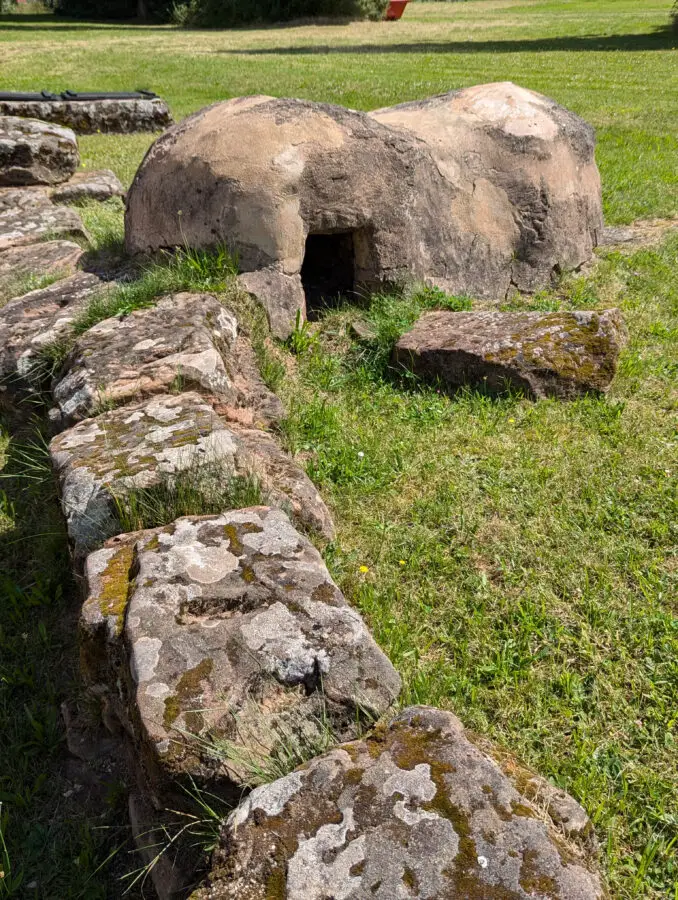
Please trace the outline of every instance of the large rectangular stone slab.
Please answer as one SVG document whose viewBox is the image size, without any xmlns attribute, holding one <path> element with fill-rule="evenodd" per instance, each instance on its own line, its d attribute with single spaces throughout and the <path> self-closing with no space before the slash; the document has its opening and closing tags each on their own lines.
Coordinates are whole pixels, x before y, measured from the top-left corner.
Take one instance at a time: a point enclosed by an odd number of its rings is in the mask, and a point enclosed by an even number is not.
<svg viewBox="0 0 678 900">
<path fill-rule="evenodd" d="M 78 558 L 121 530 L 115 497 L 122 501 L 134 488 L 150 488 L 182 473 L 190 473 L 193 490 L 214 492 L 214 478 L 250 478 L 263 474 L 261 485 L 276 484 L 271 499 L 298 511 L 300 521 L 313 524 L 327 537 L 332 537 L 333 527 L 329 513 L 304 473 L 297 467 L 293 475 L 279 477 L 280 461 L 277 455 L 265 456 L 263 449 L 257 450 L 240 437 L 238 426 L 224 423 L 205 399 L 195 392 L 177 395 L 159 395 L 139 403 L 115 409 L 79 423 L 53 439 L 50 446 L 52 462 L 59 477 L 63 510 L 67 521 L 68 532 Z M 287 457 L 289 467 L 296 465 Z"/>
<path fill-rule="evenodd" d="M 549 313 L 480 311 L 476 312 L 429 312 L 423 314 L 413 328 L 397 342 L 394 352 L 394 360 L 406 369 L 453 389 L 466 385 L 478 386 L 490 391 L 521 390 L 534 399 L 548 396 L 566 399 L 607 390 L 615 373 L 618 355 L 626 340 L 626 330 L 619 310 L 611 309 L 602 311 L 582 311 Z"/>
<path fill-rule="evenodd" d="M 166 527 L 120 537 L 88 557 L 86 567 L 87 596 L 81 619 L 84 671 L 91 688 L 105 699 L 136 744 L 136 754 L 157 806 L 161 808 L 173 780 L 185 776 L 235 798 L 254 776 L 243 760 L 266 762 L 272 756 L 290 749 L 285 741 L 326 740 L 323 729 L 331 728 L 339 740 L 353 736 L 365 715 L 373 719 L 385 712 L 400 692 L 400 678 L 371 637 L 359 614 L 349 607 L 312 544 L 296 530 L 282 510 L 255 506 L 214 516 L 181 518 Z"/>
<path fill-rule="evenodd" d="M 57 100 L 0 100 L 0 115 L 29 117 L 66 126 L 79 134 L 155 132 L 161 131 L 173 123 L 166 101 L 159 98 L 139 99 Z"/>
<path fill-rule="evenodd" d="M 74 423 L 90 416 L 104 403 L 120 405 L 154 394 L 183 390 L 197 390 L 217 397 L 224 406 L 247 408 L 264 421 L 269 421 L 271 409 L 282 412 L 279 401 L 265 389 L 257 373 L 243 370 L 237 350 L 244 339 L 238 337 L 237 319 L 213 295 L 182 293 L 163 297 L 154 308 L 135 311 L 124 317 L 105 320 L 90 329 L 78 339 L 53 386 L 53 393 L 65 423 Z"/>
<path fill-rule="evenodd" d="M 106 286 L 96 275 L 80 272 L 41 290 L 36 290 L 10 301 L 0 311 L 0 381 L 6 386 L 19 385 L 25 387 L 30 381 L 31 370 L 35 365 L 37 356 L 46 345 L 57 341 L 69 333 L 73 320 L 83 311 L 94 296 L 106 290 Z"/>
<path fill-rule="evenodd" d="M 608 897 L 594 854 L 581 847 L 593 826 L 576 800 L 551 787 L 550 797 L 535 799 L 520 779 L 509 778 L 452 713 L 427 707 L 411 707 L 366 738 L 331 750 L 282 778 L 254 789 L 227 818 L 206 885 L 191 895 L 191 900 L 266 900 L 275 896 L 289 900 L 392 900 L 413 897 L 441 900 L 601 900 Z M 578 842 L 569 840 L 576 834 L 561 826 L 560 812 L 564 807 L 581 825 Z M 553 794 L 561 794 L 554 815 Z"/>
</svg>

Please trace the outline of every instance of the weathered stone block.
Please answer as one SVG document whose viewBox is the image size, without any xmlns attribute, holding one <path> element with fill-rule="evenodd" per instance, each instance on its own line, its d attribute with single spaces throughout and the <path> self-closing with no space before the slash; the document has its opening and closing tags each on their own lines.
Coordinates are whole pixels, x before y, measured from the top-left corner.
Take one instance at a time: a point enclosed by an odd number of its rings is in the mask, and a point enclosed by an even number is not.
<svg viewBox="0 0 678 900">
<path fill-rule="evenodd" d="M 283 778 L 255 789 L 227 819 L 207 885 L 193 894 L 191 900 L 267 900 L 273 896 L 293 900 L 324 900 L 329 896 L 352 900 L 391 900 L 413 896 L 435 900 L 483 898 L 598 900 L 606 895 L 593 863 L 560 830 L 556 819 L 532 803 L 487 754 L 481 752 L 453 714 L 425 707 L 412 707 L 366 740 L 336 748 Z"/>
<path fill-rule="evenodd" d="M 27 117 L 60 124 L 74 130 L 77 134 L 155 132 L 161 131 L 172 124 L 172 119 L 166 102 L 159 98 L 149 99 L 104 99 L 87 101 L 83 100 L 54 100 L 50 101 L 30 100 L 0 100 L 0 115 Z"/>
<path fill-rule="evenodd" d="M 216 476 L 223 480 L 232 477 L 251 478 L 277 464 L 277 457 L 270 465 L 263 455 L 254 460 L 252 451 L 240 437 L 237 426 L 225 424 L 205 399 L 193 392 L 177 395 L 159 395 L 142 402 L 112 410 L 78 424 L 54 438 L 50 446 L 52 461 L 60 479 L 62 504 L 70 537 L 78 557 L 101 544 L 104 540 L 120 531 L 116 499 L 122 500 L 135 488 L 148 488 L 183 473 L 190 473 L 192 489 L 214 496 Z M 329 514 L 316 492 L 311 488 L 300 495 L 296 486 L 309 481 L 299 469 L 298 480 L 288 482 L 289 487 L 281 480 L 277 482 L 278 490 L 273 499 L 300 510 L 300 520 L 331 524 Z M 309 502 L 312 490 L 314 506 Z"/>
<path fill-rule="evenodd" d="M 67 180 L 79 166 L 79 156 L 75 134 L 70 129 L 31 118 L 20 118 L 10 115 L 0 115 L 0 185 L 27 185 L 40 184 L 53 185 Z"/>
<path fill-rule="evenodd" d="M 21 245 L 37 243 L 48 238 L 78 238 L 84 241 L 89 239 L 81 219 L 75 210 L 69 207 L 52 204 L 48 197 L 33 192 L 22 206 L 0 210 L 0 251 Z"/>
<path fill-rule="evenodd" d="M 453 389 L 465 385 L 478 385 L 490 391 L 503 391 L 509 387 L 523 391 L 532 398 L 551 396 L 568 399 L 590 392 L 605 392 L 615 374 L 618 355 L 626 340 L 626 330 L 619 310 L 611 309 L 599 312 L 582 311 L 545 313 L 533 312 L 432 312 L 423 314 L 415 326 L 398 341 L 393 356 L 397 363 L 419 375 L 436 380 Z"/>
<path fill-rule="evenodd" d="M 123 186 L 112 170 L 104 169 L 102 170 L 92 170 L 78 171 L 66 182 L 53 189 L 51 193 L 52 200 L 57 203 L 77 203 L 86 200 L 103 201 L 115 197 L 124 197 L 125 191 Z"/>
<path fill-rule="evenodd" d="M 0 253 L 0 295 L 24 278 L 31 276 L 38 278 L 44 276 L 65 276 L 73 274 L 84 252 L 79 245 L 68 241 L 49 241 L 41 243 L 16 247 Z"/>
<path fill-rule="evenodd" d="M 136 754 L 158 805 L 174 778 L 189 776 L 226 796 L 238 798 L 243 787 L 255 780 L 255 765 L 265 767 L 295 747 L 325 740 L 328 727 L 342 740 L 352 737 L 363 715 L 379 717 L 395 699 L 400 689 L 400 678 L 369 634 L 359 614 L 348 606 L 312 544 L 296 530 L 281 510 L 255 506 L 214 516 L 182 518 L 166 527 L 119 538 L 89 556 L 85 567 L 88 593 L 81 620 L 86 676 L 92 688 L 108 700 L 139 747 Z"/>
<path fill-rule="evenodd" d="M 237 319 L 215 297 L 205 294 L 182 293 L 163 297 L 154 308 L 135 311 L 124 317 L 105 320 L 91 328 L 79 338 L 53 385 L 53 394 L 65 423 L 72 423 L 92 415 L 103 405 L 112 403 L 119 405 L 153 394 L 196 389 L 219 397 L 222 402 L 233 407 L 249 407 L 257 414 L 256 402 L 265 386 L 252 372 L 238 372 L 236 346 L 238 339 Z M 262 419 L 279 401 L 269 393 L 268 402 L 263 404 Z"/>
<path fill-rule="evenodd" d="M 43 289 L 30 292 L 7 303 L 0 311 L 0 378 L 6 386 L 25 386 L 30 382 L 32 369 L 41 350 L 47 345 L 55 342 L 69 332 L 72 322 L 83 311 L 94 296 L 106 291 L 106 285 L 95 275 L 87 273 L 77 273 L 72 276 Z M 49 248 L 50 244 L 40 245 Z"/>
</svg>

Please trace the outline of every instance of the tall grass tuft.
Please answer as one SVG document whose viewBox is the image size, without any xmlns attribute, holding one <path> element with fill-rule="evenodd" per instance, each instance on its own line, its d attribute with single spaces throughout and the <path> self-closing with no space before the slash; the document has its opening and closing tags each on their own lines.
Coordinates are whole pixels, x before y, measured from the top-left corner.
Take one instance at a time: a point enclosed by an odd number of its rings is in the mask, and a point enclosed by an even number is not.
<svg viewBox="0 0 678 900">
<path fill-rule="evenodd" d="M 252 477 L 234 475 L 217 462 L 201 462 L 177 474 L 164 476 L 158 484 L 143 488 L 135 488 L 126 493 L 115 495 L 116 511 L 122 530 L 128 532 L 163 526 L 182 516 L 217 514 L 228 510 L 260 505 L 266 501 L 258 481 Z"/>
</svg>

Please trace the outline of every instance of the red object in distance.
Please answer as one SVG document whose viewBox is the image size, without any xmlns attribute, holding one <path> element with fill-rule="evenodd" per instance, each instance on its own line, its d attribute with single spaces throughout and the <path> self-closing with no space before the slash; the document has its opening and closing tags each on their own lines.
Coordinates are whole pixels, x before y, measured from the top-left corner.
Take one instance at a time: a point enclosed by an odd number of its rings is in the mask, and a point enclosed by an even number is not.
<svg viewBox="0 0 678 900">
<path fill-rule="evenodd" d="M 386 10 L 385 17 L 386 21 L 394 21 L 400 19 L 402 16 L 406 6 L 409 0 L 390 0 L 389 4 Z"/>
</svg>

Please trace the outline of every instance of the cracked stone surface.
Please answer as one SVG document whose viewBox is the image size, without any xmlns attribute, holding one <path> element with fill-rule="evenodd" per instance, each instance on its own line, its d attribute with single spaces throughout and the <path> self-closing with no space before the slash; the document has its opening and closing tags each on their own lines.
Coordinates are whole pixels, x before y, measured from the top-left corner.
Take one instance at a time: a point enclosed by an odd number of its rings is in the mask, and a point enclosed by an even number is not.
<svg viewBox="0 0 678 900">
<path fill-rule="evenodd" d="M 173 123 L 166 101 L 159 98 L 148 99 L 107 99 L 91 101 L 70 101 L 66 100 L 44 101 L 8 100 L 0 101 L 0 115 L 29 117 L 49 122 L 59 123 L 80 134 L 113 133 L 159 132 Z"/>
<path fill-rule="evenodd" d="M 115 197 L 124 197 L 125 191 L 121 182 L 110 169 L 78 171 L 66 182 L 53 189 L 51 193 L 52 200 L 57 203 L 72 203 L 87 200 L 103 201 Z"/>
<path fill-rule="evenodd" d="M 255 459 L 251 448 L 241 439 L 237 425 L 226 425 L 206 400 L 194 392 L 177 395 L 158 395 L 142 402 L 115 409 L 79 423 L 55 437 L 50 446 L 52 462 L 60 480 L 62 504 L 70 537 L 78 558 L 121 530 L 114 497 L 123 498 L 134 488 L 149 488 L 184 472 L 190 473 L 193 490 L 214 494 L 215 476 L 222 480 L 232 477 L 251 478 L 268 468 L 263 455 Z M 296 481 L 277 482 L 277 491 L 271 500 L 302 511 L 300 519 L 331 523 L 328 511 L 312 486 L 300 496 L 296 486 L 311 484 L 300 469 Z M 311 500 L 318 509 L 311 509 Z"/>
<path fill-rule="evenodd" d="M 85 308 L 93 296 L 106 290 L 106 285 L 97 276 L 87 273 L 77 273 L 46 288 L 30 292 L 7 303 L 0 311 L 0 377 L 5 385 L 20 383 L 23 388 L 29 383 L 31 370 L 41 349 L 68 333 L 73 321 Z"/>
<path fill-rule="evenodd" d="M 254 776 L 243 760 L 252 758 L 262 765 L 289 745 L 291 735 L 296 742 L 319 740 L 328 722 L 339 741 L 353 738 L 362 711 L 378 718 L 400 693 L 400 678 L 371 637 L 359 614 L 346 603 L 313 545 L 294 528 L 284 511 L 268 507 L 250 507 L 213 516 L 180 518 L 168 526 L 115 539 L 88 557 L 86 567 L 87 598 L 81 620 L 84 672 L 92 688 L 105 697 L 140 748 L 137 754 L 158 803 L 169 779 L 186 774 L 236 798 Z"/>
<path fill-rule="evenodd" d="M 28 198 L 24 201 L 23 206 L 13 206 L 0 210 L 0 251 L 17 246 L 36 243 L 51 238 L 79 238 L 87 242 L 88 236 L 80 217 L 74 209 L 64 206 L 54 205 L 47 196 L 32 191 Z"/>
<path fill-rule="evenodd" d="M 454 389 L 464 385 L 478 385 L 490 391 L 502 391 L 509 387 L 523 391 L 532 398 L 551 397 L 570 399 L 591 392 L 606 392 L 614 376 L 619 354 L 628 337 L 619 309 L 610 309 L 599 312 L 582 311 L 545 313 L 535 312 L 431 312 L 423 314 L 414 327 L 399 340 L 393 353 L 397 363 L 419 375 L 442 382 L 444 386 Z"/>
<path fill-rule="evenodd" d="M 51 275 L 58 275 L 62 277 L 73 274 L 84 252 L 80 246 L 70 241 L 49 241 L 37 244 L 20 246 L 0 252 L 0 293 L 29 276 L 41 277 Z"/>
<path fill-rule="evenodd" d="M 0 115 L 0 185 L 29 185 L 40 184 L 53 185 L 67 180 L 76 170 L 80 162 L 76 138 L 72 129 L 31 118 L 21 118 L 10 115 Z"/>
<path fill-rule="evenodd" d="M 196 389 L 217 396 L 225 406 L 240 407 L 257 412 L 257 400 L 263 397 L 265 401 L 258 405 L 262 420 L 270 421 L 266 411 L 280 407 L 279 401 L 266 390 L 260 378 L 251 371 L 244 373 L 239 370 L 236 349 L 238 338 L 237 319 L 213 295 L 182 293 L 164 297 L 154 308 L 135 311 L 122 318 L 111 318 L 99 323 L 80 336 L 53 385 L 53 395 L 65 423 L 74 423 L 94 414 L 105 403 L 123 404 L 153 394 Z"/>
<path fill-rule="evenodd" d="M 453 714 L 425 707 L 405 709 L 387 728 L 377 728 L 371 737 L 333 750 L 283 778 L 255 789 L 227 819 L 206 885 L 192 894 L 192 900 L 268 900 L 279 897 L 293 900 L 395 900 L 416 897 L 425 900 L 526 900 L 537 897 L 547 900 L 598 900 L 606 895 L 590 858 L 564 836 L 546 810 L 543 814 L 501 770 L 491 757 L 481 752 Z"/>
</svg>

